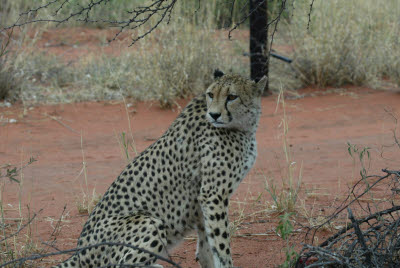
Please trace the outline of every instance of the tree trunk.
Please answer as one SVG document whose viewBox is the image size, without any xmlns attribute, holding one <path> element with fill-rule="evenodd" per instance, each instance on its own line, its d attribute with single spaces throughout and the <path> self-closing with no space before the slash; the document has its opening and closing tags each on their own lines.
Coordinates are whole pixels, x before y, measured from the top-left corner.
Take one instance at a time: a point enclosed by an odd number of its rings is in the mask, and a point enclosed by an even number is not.
<svg viewBox="0 0 400 268">
<path fill-rule="evenodd" d="M 251 79 L 257 82 L 265 75 L 268 77 L 268 70 L 267 43 L 268 39 L 267 18 L 267 0 L 250 0 L 250 12 L 256 8 L 256 9 L 250 16 L 250 59 Z M 264 91 L 264 95 L 269 93 L 268 82 Z"/>
</svg>

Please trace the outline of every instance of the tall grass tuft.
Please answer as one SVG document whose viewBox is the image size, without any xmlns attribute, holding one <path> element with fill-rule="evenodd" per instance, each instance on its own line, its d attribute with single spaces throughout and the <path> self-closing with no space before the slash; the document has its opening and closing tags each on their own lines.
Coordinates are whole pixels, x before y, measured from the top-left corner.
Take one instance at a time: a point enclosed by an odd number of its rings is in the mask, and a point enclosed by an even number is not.
<svg viewBox="0 0 400 268">
<path fill-rule="evenodd" d="M 212 71 L 220 66 L 222 67 L 229 66 L 223 58 L 218 41 L 213 39 L 214 33 L 187 23 L 183 20 L 178 19 L 174 24 L 164 28 L 159 35 L 152 35 L 149 39 L 149 43 L 158 43 L 154 48 L 147 49 L 142 46 L 140 55 L 136 55 L 137 73 L 140 82 L 137 88 L 141 88 L 141 90 L 148 93 L 150 98 L 158 100 L 163 108 L 171 105 L 176 98 L 188 97 L 203 91 L 212 81 Z"/>
<path fill-rule="evenodd" d="M 296 212 L 298 205 L 298 200 L 302 184 L 302 163 L 299 169 L 297 164 L 294 160 L 290 148 L 288 137 L 289 132 L 288 117 L 287 119 L 283 90 L 281 89 L 278 99 L 278 104 L 282 103 L 283 117 L 281 122 L 281 126 L 283 131 L 282 136 L 282 146 L 285 159 L 285 166 L 282 171 L 282 175 L 280 185 L 277 185 L 273 178 L 266 177 L 266 190 L 271 196 L 273 200 L 272 208 L 279 213 L 289 213 Z"/>
<path fill-rule="evenodd" d="M 316 85 L 321 87 L 332 86 L 341 86 L 345 84 L 377 86 L 381 80 L 389 77 L 394 80 L 398 77 L 400 33 L 400 21 L 398 15 L 400 11 L 400 2 L 395 0 L 358 0 L 352 1 L 338 0 L 330 1 L 314 1 L 309 28 L 307 30 L 309 6 L 308 1 L 294 1 L 293 16 L 285 28 L 290 45 L 294 48 L 294 61 L 292 65 L 298 77 L 304 85 Z"/>
<path fill-rule="evenodd" d="M 39 244 L 34 238 L 36 234 L 36 214 L 32 215 L 29 204 L 26 204 L 27 209 L 25 211 L 22 201 L 23 175 L 22 170 L 37 160 L 31 157 L 29 161 L 26 165 L 18 167 L 9 165 L 9 164 L 0 163 L 0 266 L 10 261 L 37 253 L 41 253 L 44 251 Z M 14 183 L 18 183 L 18 205 L 14 205 L 10 204 L 4 200 L 4 194 L 6 191 L 6 186 L 12 188 Z M 20 265 L 20 267 L 36 267 L 28 263 L 24 265 Z"/>
<path fill-rule="evenodd" d="M 12 31 L 10 32 L 6 32 L 0 33 L 0 100 L 7 98 L 15 98 L 17 94 L 19 87 L 19 79 L 15 75 L 15 69 L 11 66 L 7 65 L 7 61 L 11 59 L 8 54 L 10 44 L 12 40 Z"/>
</svg>

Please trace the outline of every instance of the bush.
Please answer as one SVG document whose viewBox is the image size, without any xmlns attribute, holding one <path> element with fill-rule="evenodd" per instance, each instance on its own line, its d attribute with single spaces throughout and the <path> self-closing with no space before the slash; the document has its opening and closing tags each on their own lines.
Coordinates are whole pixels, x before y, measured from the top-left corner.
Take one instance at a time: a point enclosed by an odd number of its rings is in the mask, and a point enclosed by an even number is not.
<svg viewBox="0 0 400 268">
<path fill-rule="evenodd" d="M 210 29 L 207 25 L 197 27 L 193 23 L 193 18 L 180 17 L 173 13 L 172 19 L 169 24 L 161 24 L 155 32 L 139 42 L 129 50 L 124 50 L 121 55 L 104 55 L 100 57 L 96 54 L 80 58 L 71 65 L 66 64 L 62 58 L 38 51 L 35 42 L 25 42 L 21 49 L 14 49 L 13 60 L 8 63 L 14 72 L 14 76 L 19 78 L 21 82 L 20 96 L 23 102 L 33 103 L 40 102 L 50 103 L 98 100 L 121 99 L 122 96 L 135 98 L 137 100 L 158 100 L 162 107 L 172 106 L 176 98 L 192 96 L 201 92 L 212 82 L 212 73 L 215 68 L 242 73 L 248 73 L 248 62 L 243 60 L 242 49 L 235 47 L 236 42 L 222 42 L 221 39 L 226 40 L 226 33 L 220 33 Z M 176 13 L 182 12 L 183 6 L 177 6 Z"/>
<path fill-rule="evenodd" d="M 311 15 L 311 24 L 307 31 L 309 3 L 305 1 L 295 1 L 293 16 L 290 23 L 285 28 L 290 44 L 295 49 L 293 66 L 298 77 L 304 85 L 317 85 L 321 87 L 332 86 L 341 86 L 345 84 L 376 86 L 379 81 L 387 76 L 395 78 L 398 69 L 400 25 L 398 18 L 400 11 L 400 6 L 396 0 L 358 0 L 354 1 L 337 0 L 333 1 L 315 1 Z"/>
<path fill-rule="evenodd" d="M 18 89 L 18 84 L 15 79 L 13 74 L 13 70 L 12 70 L 8 68 L 4 67 L 4 59 L 0 59 L 0 100 L 3 100 L 7 98 L 14 97 L 15 99 Z"/>
<path fill-rule="evenodd" d="M 8 57 L 7 52 L 8 54 L 8 47 L 11 41 L 12 33 L 0 33 L 0 100 L 8 98 L 15 98 L 18 92 L 19 88 L 19 80 L 15 76 L 15 71 L 13 67 L 7 64 Z"/>
<path fill-rule="evenodd" d="M 127 54 L 116 57 L 105 56 L 100 59 L 89 59 L 80 72 L 85 74 L 79 87 L 88 89 L 99 97 L 107 95 L 113 98 L 121 95 L 141 100 L 158 100 L 162 107 L 169 107 L 174 103 L 176 98 L 181 98 L 195 95 L 203 91 L 212 81 L 212 73 L 215 68 L 225 68 L 234 66 L 236 72 L 247 72 L 247 66 L 239 60 L 234 60 L 239 55 L 232 56 L 235 52 L 229 49 L 224 52 L 221 48 L 222 44 L 217 38 L 218 34 L 214 31 L 194 26 L 183 18 L 173 20 L 167 25 L 162 25 L 159 32 L 152 34 L 145 40 L 138 42 L 135 48 Z"/>
</svg>

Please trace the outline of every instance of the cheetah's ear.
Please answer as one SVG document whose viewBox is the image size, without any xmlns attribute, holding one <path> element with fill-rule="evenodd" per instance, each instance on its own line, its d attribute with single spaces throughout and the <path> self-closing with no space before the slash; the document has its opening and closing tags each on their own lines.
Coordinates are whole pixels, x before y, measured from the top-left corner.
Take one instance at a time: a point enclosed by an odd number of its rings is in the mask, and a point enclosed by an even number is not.
<svg viewBox="0 0 400 268">
<path fill-rule="evenodd" d="M 216 79 L 217 79 L 225 75 L 224 72 L 220 71 L 222 70 L 216 69 L 215 68 L 213 75 L 215 80 Z"/>
<path fill-rule="evenodd" d="M 264 75 L 256 84 L 257 90 L 257 95 L 262 95 L 264 91 L 268 80 L 267 76 Z"/>
</svg>

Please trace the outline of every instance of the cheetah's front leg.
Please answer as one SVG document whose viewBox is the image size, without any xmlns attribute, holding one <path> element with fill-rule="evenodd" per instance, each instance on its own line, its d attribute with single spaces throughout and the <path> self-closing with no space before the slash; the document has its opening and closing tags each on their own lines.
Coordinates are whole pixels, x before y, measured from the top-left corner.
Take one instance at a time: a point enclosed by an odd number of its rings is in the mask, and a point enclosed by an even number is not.
<svg viewBox="0 0 400 268">
<path fill-rule="evenodd" d="M 230 236 L 228 226 L 229 226 L 228 217 L 228 196 L 223 197 L 215 193 L 207 193 L 208 195 L 200 197 L 200 203 L 204 218 L 204 224 L 208 243 L 211 249 L 215 268 L 223 268 L 232 267 L 233 265 L 230 248 Z"/>
<path fill-rule="evenodd" d="M 202 268 L 214 268 L 214 264 L 213 257 L 209 244 L 207 240 L 206 233 L 204 228 L 203 219 L 201 219 L 201 223 L 198 224 L 197 229 L 198 237 L 196 255 L 196 259 L 200 264 Z"/>
</svg>

